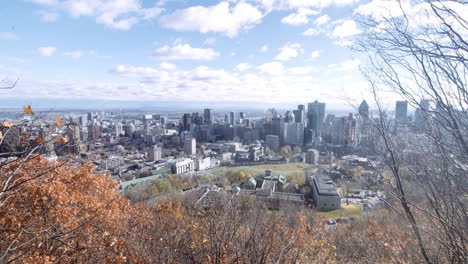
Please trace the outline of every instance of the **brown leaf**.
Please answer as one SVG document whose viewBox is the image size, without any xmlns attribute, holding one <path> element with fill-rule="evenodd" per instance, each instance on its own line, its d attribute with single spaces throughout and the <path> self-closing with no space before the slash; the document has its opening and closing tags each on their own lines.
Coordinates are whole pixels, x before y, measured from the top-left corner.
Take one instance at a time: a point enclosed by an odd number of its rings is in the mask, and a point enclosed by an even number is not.
<svg viewBox="0 0 468 264">
<path fill-rule="evenodd" d="M 63 125 L 60 119 L 56 116 L 54 118 L 58 127 L 63 127 Z"/>
<path fill-rule="evenodd" d="M 0 141 L 3 137 L 3 135 L 1 131 L 0 132 Z"/>
<path fill-rule="evenodd" d="M 44 138 L 40 137 L 36 137 L 33 141 L 35 143 L 39 143 L 44 141 Z"/>
<path fill-rule="evenodd" d="M 29 114 L 33 115 L 36 113 L 34 112 L 33 112 L 30 105 L 27 106 L 29 107 L 23 106 L 23 111 L 24 109 L 25 114 Z"/>
</svg>

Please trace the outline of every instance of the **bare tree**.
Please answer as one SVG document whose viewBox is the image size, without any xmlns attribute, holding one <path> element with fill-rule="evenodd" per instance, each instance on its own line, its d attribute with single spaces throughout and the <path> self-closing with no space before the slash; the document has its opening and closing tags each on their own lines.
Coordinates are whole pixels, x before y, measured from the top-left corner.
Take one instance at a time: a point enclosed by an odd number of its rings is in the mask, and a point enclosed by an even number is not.
<svg viewBox="0 0 468 264">
<path fill-rule="evenodd" d="M 398 200 L 400 207 L 394 207 L 409 223 L 422 256 L 427 263 L 465 263 L 467 257 L 466 238 L 467 230 L 466 205 L 468 158 L 468 93 L 466 85 L 468 44 L 465 40 L 468 30 L 466 7 L 462 1 L 441 1 L 420 0 L 408 2 L 395 1 L 396 9 L 377 15 L 360 17 L 359 22 L 365 31 L 358 40 L 355 49 L 366 55 L 368 60 L 367 66 L 363 68 L 364 75 L 371 85 L 374 98 L 377 117 L 369 119 L 380 138 L 381 152 L 387 169 L 391 172 L 392 180 L 389 184 L 392 196 Z M 414 107 L 424 124 L 414 126 L 408 122 L 400 123 L 389 123 L 381 95 L 390 92 L 396 93 Z M 416 191 L 421 192 L 421 196 L 412 197 Z"/>
</svg>

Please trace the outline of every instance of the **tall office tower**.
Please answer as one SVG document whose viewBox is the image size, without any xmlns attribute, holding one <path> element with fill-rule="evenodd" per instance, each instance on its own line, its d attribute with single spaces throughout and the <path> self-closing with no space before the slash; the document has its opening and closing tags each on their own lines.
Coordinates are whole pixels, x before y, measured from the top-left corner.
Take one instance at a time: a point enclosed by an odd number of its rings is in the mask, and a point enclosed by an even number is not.
<svg viewBox="0 0 468 264">
<path fill-rule="evenodd" d="M 244 112 L 240 112 L 239 115 L 240 119 L 245 119 L 246 115 Z"/>
<path fill-rule="evenodd" d="M 184 152 L 188 155 L 195 155 L 196 153 L 196 139 L 194 138 L 189 138 L 191 139 L 186 139 L 184 142 Z"/>
<path fill-rule="evenodd" d="M 118 137 L 122 135 L 123 131 L 123 125 L 120 123 L 116 123 L 115 126 L 115 133 L 116 137 Z"/>
<path fill-rule="evenodd" d="M 272 150 L 276 152 L 278 152 L 280 147 L 280 143 L 279 136 L 275 135 L 267 135 L 266 138 L 265 142 L 268 147 Z"/>
<path fill-rule="evenodd" d="M 291 111 L 287 111 L 285 114 L 284 121 L 286 123 L 290 123 L 294 122 L 295 118 L 292 112 Z"/>
<path fill-rule="evenodd" d="M 294 115 L 294 119 L 295 123 L 304 123 L 304 110 L 299 109 L 297 110 L 293 110 Z"/>
<path fill-rule="evenodd" d="M 185 113 L 187 114 L 184 114 L 182 118 L 181 131 L 188 131 L 190 129 L 190 125 L 192 120 L 191 120 L 192 118 L 190 113 Z"/>
<path fill-rule="evenodd" d="M 55 154 L 54 149 L 54 143 L 52 135 L 52 131 L 47 127 L 41 127 L 39 131 L 39 137 L 43 138 L 44 140 L 44 145 L 41 147 L 40 152 L 43 154 L 49 155 L 53 155 Z"/>
<path fill-rule="evenodd" d="M 125 132 L 125 136 L 127 137 L 131 137 L 132 138 L 134 133 L 135 133 L 136 128 L 134 124 L 132 123 L 128 124 L 126 124 L 124 128 Z"/>
<path fill-rule="evenodd" d="M 161 148 L 160 148 L 156 145 L 153 146 L 148 148 L 148 160 L 151 161 L 157 161 L 161 160 L 161 156 L 162 156 L 161 152 Z"/>
<path fill-rule="evenodd" d="M 406 122 L 407 120 L 407 114 L 408 102 L 406 101 L 398 101 L 396 102 L 395 111 L 395 120 L 398 122 Z"/>
<path fill-rule="evenodd" d="M 271 130 L 272 128 L 271 134 L 279 136 L 280 144 L 281 145 L 283 144 L 284 140 L 284 121 L 282 118 L 278 117 L 274 117 L 272 120 L 272 125 Z"/>
<path fill-rule="evenodd" d="M 351 112 L 350 112 L 346 121 L 345 130 L 346 130 L 345 134 L 346 138 L 345 140 L 345 144 L 349 146 L 356 146 L 356 120 Z"/>
<path fill-rule="evenodd" d="M 303 105 L 298 105 L 298 110 L 301 110 L 305 112 L 305 106 Z"/>
<path fill-rule="evenodd" d="M 358 111 L 359 115 L 365 118 L 368 118 L 369 116 L 369 107 L 366 101 L 367 100 L 363 100 L 360 105 Z"/>
<path fill-rule="evenodd" d="M 307 119 L 308 117 L 308 128 L 313 129 L 318 137 L 319 136 L 320 136 L 325 116 L 325 107 L 326 107 L 325 103 L 321 103 L 316 100 L 312 103 L 309 103 L 308 106 Z"/>
<path fill-rule="evenodd" d="M 80 115 L 79 120 L 79 122 L 80 126 L 85 127 L 87 125 L 88 121 L 87 115 Z"/>
<path fill-rule="evenodd" d="M 427 111 L 430 110 L 430 100 L 426 100 L 424 99 L 420 101 L 420 108 L 416 109 L 415 114 L 414 126 L 422 130 L 428 129 L 428 127 L 429 115 Z"/>
<path fill-rule="evenodd" d="M 284 144 L 289 145 L 302 146 L 304 143 L 304 125 L 303 123 L 299 123 L 295 122 L 297 123 L 285 123 L 284 126 Z"/>
<path fill-rule="evenodd" d="M 87 121 L 92 121 L 93 119 L 93 114 L 94 113 L 90 112 L 86 115 L 88 115 L 87 119 L 89 120 Z"/>
<path fill-rule="evenodd" d="M 346 136 L 346 117 L 335 117 L 332 122 L 331 129 L 331 136 L 330 141 L 329 143 L 337 145 L 343 145 L 345 144 Z"/>
<path fill-rule="evenodd" d="M 204 110 L 204 124 L 208 124 L 209 125 L 213 124 L 213 114 L 212 109 L 207 108 L 205 109 Z"/>
<path fill-rule="evenodd" d="M 230 123 L 233 127 L 235 124 L 235 113 L 234 112 L 230 112 Z"/>
<path fill-rule="evenodd" d="M 230 120 L 230 115 L 229 114 L 225 114 L 224 121 L 225 123 L 230 124 L 231 123 Z"/>
<path fill-rule="evenodd" d="M 166 117 L 161 116 L 160 119 L 160 123 L 161 125 L 165 125 L 166 121 Z"/>
</svg>

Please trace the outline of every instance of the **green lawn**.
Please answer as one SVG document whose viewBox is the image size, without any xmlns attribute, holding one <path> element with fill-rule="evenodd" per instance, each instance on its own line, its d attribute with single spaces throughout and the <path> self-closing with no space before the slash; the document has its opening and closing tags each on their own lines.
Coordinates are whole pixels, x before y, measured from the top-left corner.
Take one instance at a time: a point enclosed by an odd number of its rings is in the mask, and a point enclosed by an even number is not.
<svg viewBox="0 0 468 264">
<path fill-rule="evenodd" d="M 317 212 L 317 216 L 327 219 L 331 219 L 343 217 L 352 217 L 361 216 L 363 212 L 363 208 L 362 204 L 355 205 L 351 204 L 349 205 L 342 205 L 340 209 L 329 211 L 319 211 Z"/>
<path fill-rule="evenodd" d="M 275 171 L 282 172 L 303 172 L 304 169 L 313 167 L 314 166 L 310 164 L 298 163 L 289 163 L 285 164 L 266 164 L 250 166 L 247 166 L 247 168 L 257 169 L 258 170 L 262 170 L 271 169 L 274 173 Z"/>
</svg>

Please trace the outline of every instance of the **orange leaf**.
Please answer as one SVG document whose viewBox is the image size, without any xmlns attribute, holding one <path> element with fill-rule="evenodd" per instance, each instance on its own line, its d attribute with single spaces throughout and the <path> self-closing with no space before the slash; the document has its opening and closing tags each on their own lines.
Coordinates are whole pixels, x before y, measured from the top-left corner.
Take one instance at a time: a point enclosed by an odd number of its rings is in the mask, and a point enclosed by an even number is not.
<svg viewBox="0 0 468 264">
<path fill-rule="evenodd" d="M 40 137 L 36 137 L 33 141 L 35 143 L 39 143 L 44 141 L 44 138 Z"/>
<path fill-rule="evenodd" d="M 54 118 L 58 127 L 63 127 L 63 125 L 60 119 L 56 116 Z"/>
<path fill-rule="evenodd" d="M 23 111 L 24 109 L 25 114 L 29 114 L 33 115 L 35 114 L 32 110 L 30 105 L 27 106 L 29 107 L 23 106 Z"/>
<path fill-rule="evenodd" d="M 28 139 L 29 135 L 28 137 L 28 134 L 24 133 L 21 134 L 23 135 L 21 135 L 24 140 Z"/>
<path fill-rule="evenodd" d="M 3 122 L 1 123 L 4 128 L 12 128 L 13 126 L 14 125 L 10 122 Z"/>
<path fill-rule="evenodd" d="M 68 152 L 68 155 L 72 156 L 76 156 L 76 154 L 72 152 Z"/>
<path fill-rule="evenodd" d="M 57 142 L 61 142 L 65 143 L 69 141 L 69 140 L 68 136 L 66 136 L 62 138 L 56 138 L 55 141 Z"/>
<path fill-rule="evenodd" d="M 0 141 L 3 137 L 3 135 L 1 131 L 0 132 Z"/>
<path fill-rule="evenodd" d="M 71 125 L 68 127 L 72 130 L 75 130 L 76 128 L 76 126 L 75 125 Z"/>
</svg>

